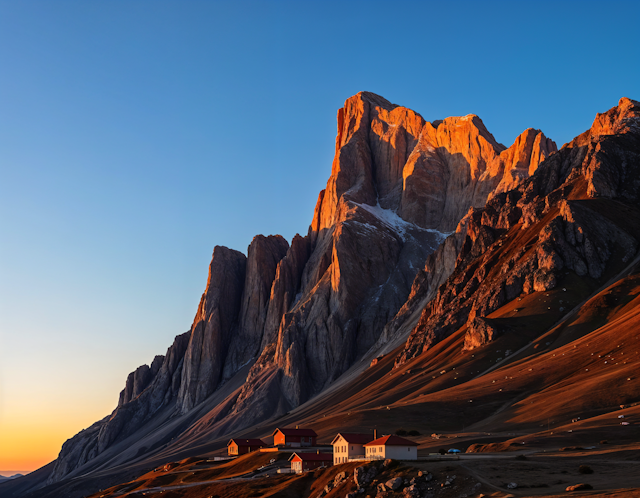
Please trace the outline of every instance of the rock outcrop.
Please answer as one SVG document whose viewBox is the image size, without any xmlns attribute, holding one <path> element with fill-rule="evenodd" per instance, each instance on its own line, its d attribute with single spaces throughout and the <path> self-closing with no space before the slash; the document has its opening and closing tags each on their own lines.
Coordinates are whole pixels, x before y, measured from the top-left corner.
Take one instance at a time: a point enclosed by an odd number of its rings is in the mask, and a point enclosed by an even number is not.
<svg viewBox="0 0 640 498">
<path fill-rule="evenodd" d="M 126 381 L 125 389 L 121 390 L 118 406 L 122 406 L 124 404 L 129 402 L 143 392 L 151 383 L 157 374 L 162 364 L 165 357 L 161 355 L 157 355 L 154 359 L 150 367 L 146 364 L 141 366 L 129 375 Z"/>
<path fill-rule="evenodd" d="M 188 346 L 185 355 L 180 390 L 178 394 L 178 402 L 182 411 L 186 412 L 201 402 L 215 390 L 222 377 L 224 365 L 231 342 L 232 335 L 237 329 L 246 270 L 246 257 L 240 252 L 217 246 L 214 250 L 207 283 L 207 288 L 202 297 L 192 328 Z"/>
<path fill-rule="evenodd" d="M 566 271 L 598 280 L 604 278 L 613 255 L 624 265 L 636 255 L 640 239 L 633 223 L 625 218 L 625 213 L 640 200 L 640 103 L 622 98 L 619 105 L 602 115 L 597 116 L 591 129 L 579 136 L 541 164 L 535 174 L 512 190 L 494 195 L 482 210 L 473 213 L 468 222 L 466 238 L 452 274 L 425 308 L 396 362 L 403 363 L 420 354 L 467 323 L 476 328 L 476 317 L 485 317 L 518 296 L 553 289 Z"/>
<path fill-rule="evenodd" d="M 286 254 L 289 248 L 287 241 L 279 235 L 266 237 L 259 235 L 254 238 L 248 249 L 248 255 L 246 265 L 246 274 L 241 302 L 237 332 L 233 334 L 229 344 L 229 351 L 225 361 L 224 372 L 224 377 L 229 378 L 241 367 L 259 353 L 271 298 L 271 290 L 279 263 Z"/>
<path fill-rule="evenodd" d="M 260 350 L 275 342 L 281 319 L 299 297 L 303 272 L 310 255 L 310 246 L 309 237 L 302 237 L 296 234 L 286 255 L 278 264 L 272 285 L 262 341 Z"/>
<path fill-rule="evenodd" d="M 471 350 L 489 343 L 495 340 L 501 333 L 500 328 L 490 319 L 477 316 L 467 324 L 467 331 L 464 338 L 464 343 L 463 350 Z"/>
<path fill-rule="evenodd" d="M 491 161 L 481 179 L 481 183 L 485 188 L 481 195 L 490 197 L 514 189 L 521 183 L 535 172 L 539 164 L 557 150 L 557 145 L 540 131 L 529 128 L 517 137 L 512 147 L 500 153 L 498 157 Z"/>
</svg>

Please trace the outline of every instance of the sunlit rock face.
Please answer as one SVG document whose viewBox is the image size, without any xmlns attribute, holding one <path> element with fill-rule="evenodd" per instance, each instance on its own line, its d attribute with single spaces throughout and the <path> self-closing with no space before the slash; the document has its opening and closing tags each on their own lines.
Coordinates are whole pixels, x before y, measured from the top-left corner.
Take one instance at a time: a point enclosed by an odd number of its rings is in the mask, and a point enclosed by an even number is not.
<svg viewBox="0 0 640 498">
<path fill-rule="evenodd" d="M 395 329 L 385 327 L 409 299 L 419 304 L 426 294 L 412 291 L 412 286 L 427 258 L 445 238 L 445 232 L 452 232 L 471 207 L 483 207 L 490 193 L 509 175 L 503 184 L 516 183 L 535 170 L 539 162 L 555 150 L 555 144 L 536 131 L 526 131 L 509 150 L 497 143 L 478 117 L 473 115 L 429 123 L 412 110 L 395 105 L 372 93 L 362 92 L 346 101 L 338 113 L 338 130 L 332 172 L 325 189 L 319 195 L 308 237 L 311 251 L 296 292 L 297 298 L 282 316 L 272 344 L 263 343 L 263 352 L 250 374 L 233 412 L 244 420 L 263 411 L 250 409 L 255 400 L 268 398 L 259 391 L 279 392 L 286 401 L 284 407 L 296 406 L 326 387 L 377 342 L 388 340 Z M 453 269 L 459 246 L 466 236 L 462 227 L 461 234 L 430 265 L 446 259 L 445 267 L 429 272 L 429 281 L 435 286 L 446 278 Z"/>
<path fill-rule="evenodd" d="M 478 321 L 476 317 L 485 317 L 516 298 L 554 289 L 565 275 L 572 273 L 601 283 L 613 269 L 630 262 L 636 254 L 640 243 L 632 213 L 640 200 L 640 103 L 623 97 L 617 107 L 597 116 L 592 127 L 538 166 L 534 175 L 518 182 L 513 190 L 501 192 L 502 185 L 511 180 L 503 178 L 493 195 L 482 210 L 472 212 L 467 222 L 465 237 L 452 274 L 438 289 L 424 309 L 396 363 L 404 363 L 419 355 L 460 328 L 466 326 L 469 334 L 465 341 L 465 347 L 477 347 L 491 340 L 494 335 L 486 321 Z M 540 144 L 544 142 L 541 134 L 528 130 L 516 142 Z"/>
<path fill-rule="evenodd" d="M 521 184 L 556 147 L 537 130 L 526 130 L 509 149 L 498 143 L 477 116 L 454 117 L 430 123 L 413 110 L 392 104 L 374 93 L 362 92 L 348 99 L 339 111 L 335 154 L 326 188 L 320 192 L 307 236 L 295 236 L 290 245 L 280 236 L 256 236 L 245 254 L 222 247 L 214 248 L 207 285 L 190 331 L 178 338 L 166 356 L 138 369 L 128 379 L 115 412 L 65 444 L 50 479 L 58 480 L 154 420 L 159 412 L 188 417 L 246 365 L 253 363 L 243 387 L 226 402 L 223 415 L 216 415 L 217 431 L 226 433 L 288 411 L 326 388 L 375 345 L 391 340 L 409 315 L 420 310 L 452 272 L 470 230 L 476 230 L 478 215 L 491 194 Z M 490 237 L 479 233 L 477 237 L 489 243 Z"/>
</svg>

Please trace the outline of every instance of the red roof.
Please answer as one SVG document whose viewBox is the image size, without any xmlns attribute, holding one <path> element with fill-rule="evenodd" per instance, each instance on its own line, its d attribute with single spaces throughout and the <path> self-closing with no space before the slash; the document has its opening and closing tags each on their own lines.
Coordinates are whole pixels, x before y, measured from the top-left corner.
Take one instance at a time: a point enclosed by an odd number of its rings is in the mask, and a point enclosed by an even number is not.
<svg viewBox="0 0 640 498">
<path fill-rule="evenodd" d="M 303 461 L 326 461 L 333 462 L 333 455 L 328 453 L 294 453 L 289 459 L 289 461 L 293 460 L 297 456 Z"/>
<path fill-rule="evenodd" d="M 260 439 L 244 439 L 236 438 L 230 440 L 227 445 L 228 446 L 233 442 L 238 446 L 266 446 L 266 444 Z"/>
<path fill-rule="evenodd" d="M 331 444 L 333 444 L 338 440 L 340 436 L 345 439 L 347 443 L 364 445 L 372 440 L 372 434 L 346 433 L 339 433 L 334 439 Z"/>
<path fill-rule="evenodd" d="M 389 435 L 379 438 L 364 445 L 365 446 L 419 446 L 419 444 L 407 439 L 394 435 Z"/>
<path fill-rule="evenodd" d="M 272 435 L 273 437 L 278 431 L 287 436 L 306 436 L 317 437 L 317 434 L 311 429 L 305 429 L 277 428 Z"/>
</svg>

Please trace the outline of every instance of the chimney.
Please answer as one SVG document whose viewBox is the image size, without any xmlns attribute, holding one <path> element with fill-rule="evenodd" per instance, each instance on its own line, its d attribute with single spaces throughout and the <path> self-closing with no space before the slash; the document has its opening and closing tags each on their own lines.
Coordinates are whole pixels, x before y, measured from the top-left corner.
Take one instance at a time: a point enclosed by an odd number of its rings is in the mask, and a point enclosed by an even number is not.
<svg viewBox="0 0 640 498">
<path fill-rule="evenodd" d="M 378 430 L 374 429 L 374 440 L 378 439 L 377 438 L 377 431 Z"/>
</svg>

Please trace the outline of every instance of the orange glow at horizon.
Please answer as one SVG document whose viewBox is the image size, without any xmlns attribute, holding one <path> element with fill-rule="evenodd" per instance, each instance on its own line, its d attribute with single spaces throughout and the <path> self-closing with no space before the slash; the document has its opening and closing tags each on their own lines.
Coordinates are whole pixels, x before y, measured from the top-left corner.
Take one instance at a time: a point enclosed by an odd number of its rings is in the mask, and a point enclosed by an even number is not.
<svg viewBox="0 0 640 498">
<path fill-rule="evenodd" d="M 63 443 L 78 432 L 78 420 L 63 422 L 59 421 L 29 420 L 29 416 L 18 420 L 14 418 L 10 420 L 4 419 L 0 422 L 0 471 L 14 470 L 31 472 L 47 464 L 57 458 Z"/>
<path fill-rule="evenodd" d="M 7 402 L 0 412 L 0 472 L 14 471 L 22 473 L 36 470 L 56 459 L 65 441 L 69 439 L 104 416 L 104 407 L 83 407 L 77 401 L 71 405 L 78 408 L 74 409 L 45 402 L 42 398 L 37 398 L 30 403 L 25 403 L 10 409 Z"/>
</svg>

